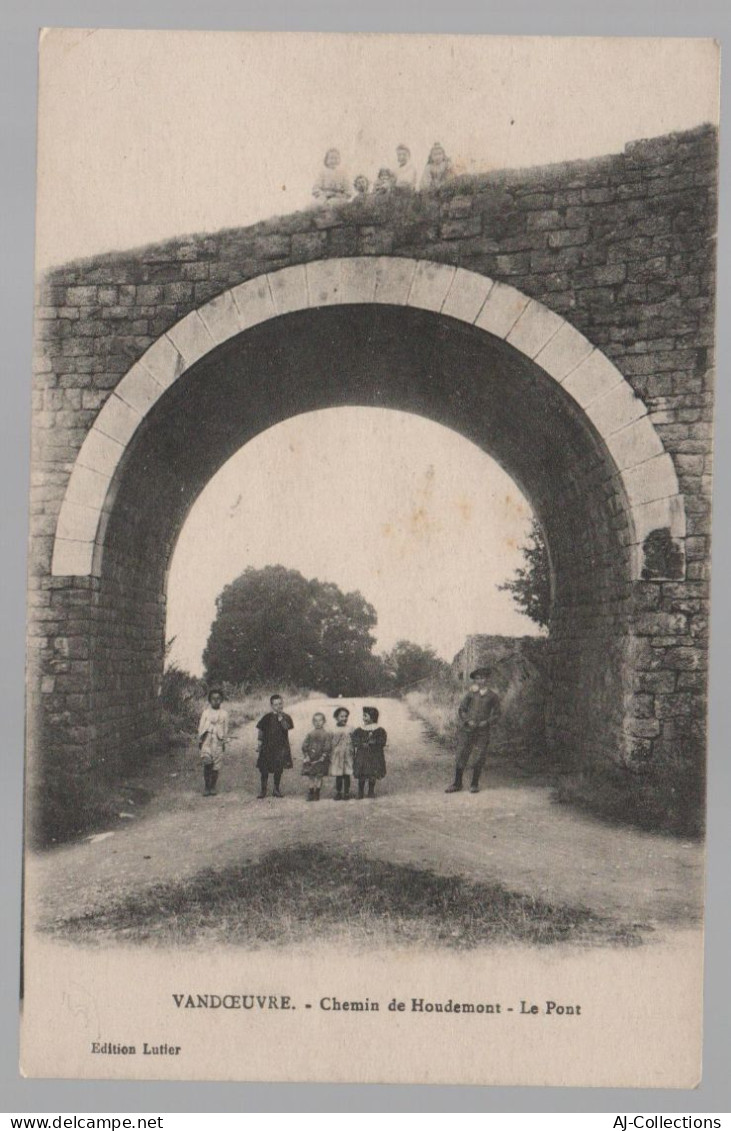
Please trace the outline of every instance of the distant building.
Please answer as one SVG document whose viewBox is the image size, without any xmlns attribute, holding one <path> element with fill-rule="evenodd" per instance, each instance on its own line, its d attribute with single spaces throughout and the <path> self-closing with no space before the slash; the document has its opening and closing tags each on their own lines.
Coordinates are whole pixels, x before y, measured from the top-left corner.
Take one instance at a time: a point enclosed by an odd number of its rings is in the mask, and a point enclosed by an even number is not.
<svg viewBox="0 0 731 1131">
<path fill-rule="evenodd" d="M 506 661 L 523 659 L 540 668 L 546 647 L 546 637 L 526 636 L 519 637 L 481 634 L 467 636 L 464 646 L 454 657 L 451 667 L 453 676 L 459 683 L 469 683 L 469 673 L 480 665 L 487 664 L 491 666 L 508 666 Z"/>
</svg>

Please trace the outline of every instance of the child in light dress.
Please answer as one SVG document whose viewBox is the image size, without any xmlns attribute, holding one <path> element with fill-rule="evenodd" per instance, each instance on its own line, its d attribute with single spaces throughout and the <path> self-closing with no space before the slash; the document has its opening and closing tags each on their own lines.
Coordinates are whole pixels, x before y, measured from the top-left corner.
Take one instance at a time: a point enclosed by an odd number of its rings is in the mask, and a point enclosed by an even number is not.
<svg viewBox="0 0 731 1131">
<path fill-rule="evenodd" d="M 347 201 L 351 195 L 349 178 L 341 165 L 341 156 L 339 150 L 335 148 L 330 148 L 325 155 L 323 166 L 313 187 L 312 193 L 318 203 L 323 205 L 341 203 Z"/>
<path fill-rule="evenodd" d="M 348 725 L 349 711 L 342 705 L 333 712 L 336 725 L 333 735 L 333 743 L 330 770 L 330 774 L 335 777 L 336 786 L 334 800 L 350 800 L 351 777 L 353 770 L 353 760 L 351 736 L 352 728 Z"/>
<path fill-rule="evenodd" d="M 223 689 L 219 686 L 212 686 L 208 694 L 208 704 L 201 714 L 198 730 L 198 742 L 204 777 L 204 796 L 214 796 L 217 792 L 216 787 L 228 737 L 229 719 L 228 712 L 222 707 L 223 697 Z"/>
</svg>

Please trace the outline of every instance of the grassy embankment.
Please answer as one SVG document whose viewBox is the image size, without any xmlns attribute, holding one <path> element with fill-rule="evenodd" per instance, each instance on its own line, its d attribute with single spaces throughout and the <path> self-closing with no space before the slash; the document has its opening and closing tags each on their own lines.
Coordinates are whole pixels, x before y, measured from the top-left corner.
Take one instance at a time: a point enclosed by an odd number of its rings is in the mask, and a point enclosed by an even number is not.
<svg viewBox="0 0 731 1131">
<path fill-rule="evenodd" d="M 51 930 L 56 937 L 83 944 L 136 943 L 165 947 L 184 946 L 238 945 L 251 949 L 267 946 L 287 947 L 314 941 L 340 942 L 352 950 L 399 945 L 469 949 L 480 945 L 515 944 L 639 945 L 643 938 L 637 929 L 577 907 L 561 906 L 507 890 L 498 883 L 474 883 L 407 866 L 370 859 L 356 852 L 315 845 L 298 845 L 271 852 L 257 863 L 205 870 L 188 880 L 163 883 L 90 914 L 55 921 Z"/>
</svg>

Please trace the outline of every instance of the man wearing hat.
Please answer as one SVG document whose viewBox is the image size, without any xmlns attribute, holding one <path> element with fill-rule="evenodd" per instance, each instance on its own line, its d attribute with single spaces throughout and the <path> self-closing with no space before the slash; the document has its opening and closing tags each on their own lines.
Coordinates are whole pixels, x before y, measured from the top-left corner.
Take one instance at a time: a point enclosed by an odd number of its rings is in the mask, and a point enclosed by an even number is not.
<svg viewBox="0 0 731 1131">
<path fill-rule="evenodd" d="M 461 791 L 463 787 L 463 774 L 465 769 L 472 769 L 470 792 L 475 793 L 479 792 L 479 777 L 487 757 L 490 735 L 490 724 L 500 709 L 500 700 L 497 694 L 487 685 L 492 671 L 489 666 L 482 666 L 469 673 L 474 684 L 461 702 L 458 713 L 459 721 L 459 737 L 454 782 L 446 789 L 447 794 Z"/>
</svg>

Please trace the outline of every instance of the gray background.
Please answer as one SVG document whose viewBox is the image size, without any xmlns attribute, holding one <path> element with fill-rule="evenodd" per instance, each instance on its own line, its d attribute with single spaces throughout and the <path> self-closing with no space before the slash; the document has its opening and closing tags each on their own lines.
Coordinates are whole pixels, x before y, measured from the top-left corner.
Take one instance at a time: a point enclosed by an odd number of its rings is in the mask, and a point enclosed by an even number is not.
<svg viewBox="0 0 731 1131">
<path fill-rule="evenodd" d="M 124 1083 L 20 1080 L 17 1069 L 22 790 L 25 557 L 29 458 L 37 28 L 47 26 L 515 34 L 703 36 L 725 41 L 730 24 L 728 0 L 560 0 L 470 0 L 206 0 L 128 0 L 124 5 L 105 0 L 6 0 L 1 20 L 0 117 L 3 144 L 0 261 L 0 323 L 2 331 L 0 438 L 0 524 L 3 744 L 0 778 L 4 928 L 0 934 L 0 1109 L 7 1112 L 312 1111 L 448 1111 L 485 1112 L 573 1111 L 718 1112 L 729 1111 L 728 1065 L 731 1060 L 731 996 L 729 992 L 731 772 L 727 736 L 731 731 L 731 698 L 727 688 L 731 632 L 731 608 L 723 566 L 731 550 L 729 472 L 731 468 L 731 406 L 727 359 L 729 352 L 729 159 L 723 139 L 719 274 L 719 372 L 716 417 L 716 488 L 715 492 L 708 882 L 704 1078 L 696 1091 L 375 1086 Z M 728 83 L 724 83 L 722 121 L 728 121 Z"/>
</svg>

